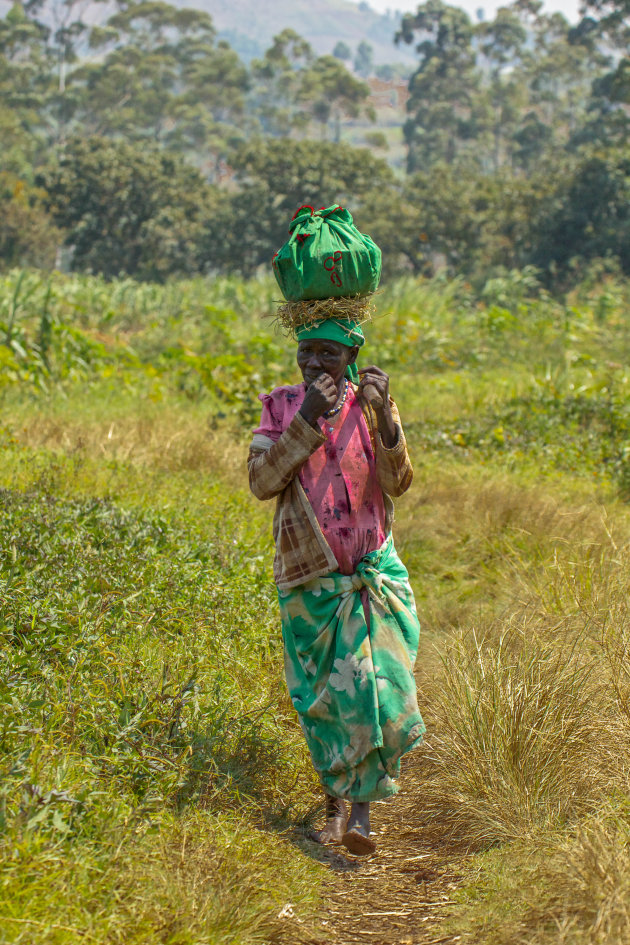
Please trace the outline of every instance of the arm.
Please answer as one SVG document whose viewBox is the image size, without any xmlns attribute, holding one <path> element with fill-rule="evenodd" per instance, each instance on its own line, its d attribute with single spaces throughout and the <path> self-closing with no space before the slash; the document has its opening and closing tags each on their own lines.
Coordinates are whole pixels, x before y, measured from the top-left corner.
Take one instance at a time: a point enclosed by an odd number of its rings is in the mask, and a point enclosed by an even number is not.
<svg viewBox="0 0 630 945">
<path fill-rule="evenodd" d="M 364 402 L 374 437 L 377 478 L 384 492 L 393 497 L 401 496 L 411 485 L 413 473 L 397 408 L 394 402 L 389 395 L 389 379 L 387 374 L 375 366 L 371 366 L 360 372 L 361 378 L 357 394 Z"/>
<path fill-rule="evenodd" d="M 308 458 L 326 441 L 319 427 L 311 426 L 298 412 L 276 443 L 267 450 L 251 448 L 248 459 L 249 480 L 251 492 L 259 499 L 264 500 L 272 498 L 282 492 L 299 471 Z"/>
<path fill-rule="evenodd" d="M 413 477 L 413 470 L 408 453 L 405 438 L 396 404 L 389 397 L 389 405 L 392 421 L 397 434 L 397 439 L 392 447 L 386 447 L 379 426 L 375 433 L 376 449 L 376 472 L 379 483 L 384 492 L 393 497 L 398 497 L 405 493 L 411 485 Z M 376 418 L 378 426 L 378 414 Z"/>
</svg>

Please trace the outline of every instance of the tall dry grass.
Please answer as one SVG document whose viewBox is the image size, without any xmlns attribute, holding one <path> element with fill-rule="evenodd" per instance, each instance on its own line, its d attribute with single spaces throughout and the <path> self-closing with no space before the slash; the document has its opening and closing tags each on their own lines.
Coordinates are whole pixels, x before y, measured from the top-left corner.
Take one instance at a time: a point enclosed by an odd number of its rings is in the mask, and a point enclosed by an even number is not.
<svg viewBox="0 0 630 945">
<path fill-rule="evenodd" d="M 579 492 L 568 499 L 561 488 L 542 487 L 525 480 L 473 466 L 465 470 L 444 463 L 417 469 L 412 492 L 398 503 L 394 528 L 397 546 L 410 571 L 419 603 L 425 636 L 439 647 L 448 633 L 457 633 L 470 626 L 487 627 L 500 615 L 513 609 L 515 602 L 523 602 L 542 595 L 548 583 L 546 572 L 555 555 L 575 546 L 601 548 L 609 542 L 601 505 Z"/>
<path fill-rule="evenodd" d="M 443 671 L 423 691 L 433 729 L 425 748 L 417 812 L 419 819 L 438 824 L 441 831 L 473 851 L 498 843 L 535 835 L 537 831 L 571 822 L 596 808 L 617 781 L 618 750 L 628 732 L 613 713 L 595 661 L 586 661 L 580 648 L 559 646 L 555 635 L 563 628 L 549 625 L 547 639 L 542 637 L 539 617 L 527 615 L 513 618 L 512 626 L 502 629 L 500 637 L 478 640 L 472 631 L 451 643 L 443 660 Z"/>
<path fill-rule="evenodd" d="M 612 812 L 608 817 L 595 819 L 581 830 L 576 837 L 565 843 L 546 868 L 545 877 L 548 887 L 554 891 L 546 911 L 558 929 L 558 942 L 562 945 L 581 942 L 597 945 L 626 945 L 630 940 L 630 823 L 616 812 Z M 533 943 L 545 941 L 539 934 L 534 933 L 529 940 Z"/>
<path fill-rule="evenodd" d="M 464 618 L 458 632 L 441 645 L 440 662 L 421 675 L 420 686 L 429 732 L 417 774 L 415 816 L 455 849 L 472 853 L 466 888 L 447 928 L 463 942 L 497 945 L 630 945 L 630 547 L 625 508 L 570 507 L 537 500 L 535 491 L 525 494 L 520 508 L 503 496 L 493 508 L 486 488 L 476 540 L 494 523 L 493 542 L 499 558 L 509 547 L 510 569 L 497 565 L 514 603 L 480 625 Z M 471 536 L 469 517 L 465 511 L 458 526 Z M 520 537 L 516 543 L 510 526 L 516 524 Z"/>
<path fill-rule="evenodd" d="M 630 942 L 630 827 L 627 806 L 617 800 L 569 831 L 541 834 L 535 842 L 517 843 L 485 855 L 469 878 L 473 895 L 468 901 L 465 913 L 453 925 L 459 941 L 473 945 L 626 945 Z"/>
<path fill-rule="evenodd" d="M 520 493 L 486 485 L 469 493 L 457 521 L 450 519 L 459 490 L 442 490 L 442 510 L 429 513 L 433 522 L 467 537 L 454 559 L 462 585 L 467 553 L 477 567 L 487 568 L 487 582 L 503 580 L 504 599 L 494 598 L 494 618 L 477 624 L 462 610 L 460 626 L 444 644 L 438 641 L 441 662 L 420 676 L 421 698 L 430 727 L 419 775 L 417 817 L 470 850 L 481 850 L 506 841 L 521 840 L 577 823 L 594 813 L 613 795 L 628 788 L 630 763 L 630 617 L 628 609 L 630 547 L 619 542 L 595 506 L 570 509 L 533 491 Z M 617 530 L 623 535 L 626 513 L 620 512 Z M 448 555 L 442 556 L 442 567 L 449 567 Z"/>
<path fill-rule="evenodd" d="M 246 463 L 247 445 L 229 426 L 216 423 L 200 410 L 191 410 L 187 416 L 178 406 L 138 403 L 136 412 L 103 406 L 94 414 L 84 413 L 73 414 L 66 404 L 17 417 L 11 425 L 12 431 L 18 442 L 30 448 L 48 450 L 74 456 L 85 456 L 102 463 L 130 464 L 164 472 L 198 472 L 239 487 L 247 487 Z"/>
</svg>

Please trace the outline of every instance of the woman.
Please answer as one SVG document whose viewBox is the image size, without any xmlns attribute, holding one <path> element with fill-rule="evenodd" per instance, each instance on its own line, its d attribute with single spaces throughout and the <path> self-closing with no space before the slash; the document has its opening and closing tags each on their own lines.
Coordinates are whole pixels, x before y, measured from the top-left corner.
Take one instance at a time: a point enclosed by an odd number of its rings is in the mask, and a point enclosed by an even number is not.
<svg viewBox="0 0 630 945">
<path fill-rule="evenodd" d="M 326 792 L 326 825 L 316 838 L 323 843 L 343 843 L 353 854 L 373 853 L 376 845 L 370 836 L 369 803 L 396 794 L 401 755 L 420 742 L 425 727 L 418 709 L 413 669 L 418 645 L 419 625 L 407 573 L 395 551 L 391 536 L 393 498 L 406 492 L 412 480 L 412 471 L 396 406 L 389 396 L 389 377 L 374 365 L 357 373 L 355 361 L 364 337 L 360 327 L 348 319 L 329 319 L 297 329 L 297 361 L 305 383 L 280 387 L 261 397 L 263 407 L 260 425 L 254 434 L 248 462 L 251 490 L 258 499 L 278 498 L 273 526 L 276 549 L 274 568 L 281 613 L 287 683 L 316 769 Z M 349 819 L 345 799 L 352 803 Z"/>
</svg>

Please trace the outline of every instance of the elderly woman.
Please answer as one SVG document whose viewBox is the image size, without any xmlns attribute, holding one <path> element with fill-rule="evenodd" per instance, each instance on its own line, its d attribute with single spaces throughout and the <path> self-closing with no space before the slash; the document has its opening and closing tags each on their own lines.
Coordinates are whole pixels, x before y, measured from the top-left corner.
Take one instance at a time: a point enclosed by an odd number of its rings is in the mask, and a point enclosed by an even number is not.
<svg viewBox="0 0 630 945">
<path fill-rule="evenodd" d="M 258 499 L 277 498 L 274 526 L 276 549 L 274 568 L 281 614 L 287 684 L 315 766 L 326 794 L 326 825 L 315 838 L 324 843 L 342 843 L 354 854 L 372 853 L 377 845 L 370 836 L 369 803 L 396 794 L 401 756 L 420 742 L 424 727 L 417 703 L 413 668 L 418 646 L 419 626 L 407 572 L 396 553 L 392 538 L 393 498 L 405 493 L 412 481 L 412 471 L 396 406 L 389 396 L 389 377 L 375 365 L 358 372 L 354 363 L 365 337 L 353 321 L 332 318 L 297 330 L 297 362 L 305 383 L 281 387 L 260 396 L 263 406 L 261 422 L 252 439 L 248 463 L 251 490 Z M 348 819 L 346 800 L 352 804 Z"/>
</svg>

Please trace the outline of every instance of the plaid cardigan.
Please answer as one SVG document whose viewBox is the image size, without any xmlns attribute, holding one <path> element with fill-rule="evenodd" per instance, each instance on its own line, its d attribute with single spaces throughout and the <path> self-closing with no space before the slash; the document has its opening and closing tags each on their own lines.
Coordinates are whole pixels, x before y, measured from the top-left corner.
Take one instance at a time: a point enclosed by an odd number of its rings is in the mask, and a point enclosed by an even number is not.
<svg viewBox="0 0 630 945">
<path fill-rule="evenodd" d="M 286 590 L 338 569 L 338 563 L 324 536 L 299 479 L 298 472 L 306 461 L 327 439 L 320 429 L 312 427 L 298 412 L 276 442 L 260 434 L 254 435 L 248 458 L 250 491 L 260 500 L 277 499 L 273 527 L 276 550 L 274 562 L 274 578 L 279 589 Z M 393 498 L 402 495 L 410 486 L 413 474 L 396 404 L 389 399 L 398 434 L 396 444 L 389 450 L 382 443 L 373 409 L 366 403 L 363 408 L 375 456 L 377 478 L 383 492 L 386 516 L 385 531 L 389 535 L 393 520 Z"/>
</svg>

